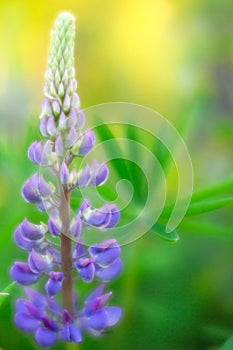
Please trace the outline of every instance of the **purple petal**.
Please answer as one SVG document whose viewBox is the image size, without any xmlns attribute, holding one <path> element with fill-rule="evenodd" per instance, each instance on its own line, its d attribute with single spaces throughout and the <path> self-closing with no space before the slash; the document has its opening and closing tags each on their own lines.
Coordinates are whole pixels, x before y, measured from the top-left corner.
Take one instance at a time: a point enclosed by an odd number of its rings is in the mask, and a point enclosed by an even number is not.
<svg viewBox="0 0 233 350">
<path fill-rule="evenodd" d="M 39 164 L 39 165 L 43 166 L 47 166 L 51 164 L 52 152 L 53 145 L 50 140 L 47 140 L 44 145 L 43 148 L 41 158 Z M 36 158 L 37 158 L 36 154 L 35 157 Z"/>
<path fill-rule="evenodd" d="M 120 307 L 110 306 L 112 307 L 107 306 L 103 308 L 106 312 L 107 316 L 107 326 L 113 326 L 117 323 L 118 323 L 121 317 L 122 313 L 122 311 Z"/>
<path fill-rule="evenodd" d="M 108 213 L 105 212 L 101 209 L 103 208 L 98 209 L 94 209 L 88 208 L 83 212 L 83 216 L 86 222 L 91 225 L 96 226 L 100 226 L 106 219 Z"/>
<path fill-rule="evenodd" d="M 93 256 L 95 260 L 95 263 L 99 265 L 104 267 L 108 266 L 114 262 L 120 255 L 120 248 L 118 244 L 117 244 L 115 240 L 110 240 L 103 242 L 90 247 L 88 250 L 91 256 Z M 109 246 L 108 243 L 109 241 L 111 241 L 110 242 Z"/>
<path fill-rule="evenodd" d="M 82 232 L 82 222 L 80 216 L 77 215 L 72 222 L 70 227 L 71 233 L 73 236 L 79 238 Z"/>
<path fill-rule="evenodd" d="M 72 97 L 71 106 L 74 108 L 79 108 L 80 106 L 80 99 L 78 94 L 76 93 L 74 93 Z"/>
<path fill-rule="evenodd" d="M 82 244 L 78 242 L 77 241 L 72 257 L 74 258 L 72 259 L 77 259 L 81 257 L 85 257 L 86 253 L 84 248 Z"/>
<path fill-rule="evenodd" d="M 68 93 L 66 93 L 65 96 L 63 103 L 63 109 L 65 113 L 68 113 L 70 109 L 70 103 L 71 105 L 70 97 Z"/>
<path fill-rule="evenodd" d="M 84 169 L 79 172 L 78 177 L 76 184 L 76 186 L 80 188 L 84 188 L 84 187 L 88 186 L 89 183 L 91 179 L 91 170 L 89 165 L 87 165 Z"/>
<path fill-rule="evenodd" d="M 39 128 L 42 135 L 42 136 L 47 137 L 49 136 L 49 134 L 47 130 L 47 126 L 48 118 L 45 116 L 41 119 Z"/>
<path fill-rule="evenodd" d="M 15 304 L 15 308 L 17 314 L 19 312 L 22 313 L 28 313 L 28 311 L 25 305 L 25 299 L 19 298 L 21 299 L 17 299 Z"/>
<path fill-rule="evenodd" d="M 35 337 L 37 344 L 43 347 L 50 347 L 56 342 L 57 338 L 57 334 L 49 329 L 43 327 L 39 327 L 41 328 L 38 328 L 35 334 Z"/>
<path fill-rule="evenodd" d="M 77 139 L 77 136 L 76 131 L 73 125 L 72 127 L 71 125 L 69 133 L 66 140 L 66 147 L 70 147 L 73 146 Z"/>
<path fill-rule="evenodd" d="M 71 126 L 75 127 L 77 122 L 77 115 L 76 110 L 72 107 L 71 107 L 68 118 L 68 127 L 70 128 Z"/>
<path fill-rule="evenodd" d="M 64 155 L 64 148 L 62 139 L 61 134 L 59 134 L 55 142 L 55 151 L 58 156 L 61 157 Z"/>
<path fill-rule="evenodd" d="M 43 197 L 48 197 L 52 195 L 54 191 L 52 190 L 50 185 L 46 182 L 43 176 L 38 174 L 39 173 L 35 173 L 31 176 L 30 180 L 31 184 L 38 193 Z"/>
<path fill-rule="evenodd" d="M 73 320 L 71 314 L 65 309 L 63 312 L 63 319 L 64 323 L 69 323 L 70 324 Z"/>
<path fill-rule="evenodd" d="M 27 202 L 35 204 L 36 203 L 40 203 L 41 201 L 41 197 L 32 186 L 31 181 L 31 179 L 28 179 L 24 184 L 21 191 L 22 195 L 22 196 Z"/>
<path fill-rule="evenodd" d="M 36 204 L 36 208 L 37 207 L 39 211 L 43 212 L 47 212 L 51 207 L 52 206 L 50 202 L 44 200 L 42 203 Z"/>
<path fill-rule="evenodd" d="M 59 118 L 59 129 L 62 130 L 66 129 L 66 117 L 63 111 L 62 111 Z"/>
<path fill-rule="evenodd" d="M 50 101 L 48 98 L 45 98 L 42 102 L 41 109 L 42 107 L 42 115 L 48 116 L 52 114 L 52 111 Z"/>
<path fill-rule="evenodd" d="M 120 259 L 119 258 L 113 262 L 110 266 L 103 268 L 97 269 L 96 274 L 96 275 L 101 281 L 106 282 L 107 282 L 114 279 L 118 276 L 121 271 L 122 267 L 122 263 Z"/>
<path fill-rule="evenodd" d="M 14 232 L 14 239 L 17 245 L 21 248 L 26 250 L 30 250 L 30 249 L 39 245 L 42 243 L 43 238 L 38 240 L 32 240 L 25 237 L 22 231 L 21 226 L 22 225 L 19 225 Z"/>
<path fill-rule="evenodd" d="M 37 145 L 37 141 L 35 141 L 29 146 L 28 151 L 28 155 L 29 161 L 30 159 L 33 163 L 34 161 L 34 156 L 35 146 Z"/>
<path fill-rule="evenodd" d="M 51 296 L 53 296 L 59 292 L 61 290 L 62 286 L 61 282 L 55 281 L 55 280 L 50 278 L 46 283 L 45 288 L 47 294 Z"/>
<path fill-rule="evenodd" d="M 58 217 L 54 217 L 51 215 L 48 221 L 48 226 L 49 232 L 50 232 L 52 236 L 58 236 L 60 233 L 61 229 L 61 225 L 60 221 Z"/>
<path fill-rule="evenodd" d="M 61 308 L 60 306 L 53 297 L 47 296 L 47 306 L 49 311 L 54 315 L 59 315 L 59 318 L 61 313 Z"/>
<path fill-rule="evenodd" d="M 101 163 L 103 164 L 100 164 L 93 177 L 91 181 L 91 184 L 95 186 L 99 186 L 104 184 L 107 180 L 108 179 L 109 171 L 105 163 Z"/>
<path fill-rule="evenodd" d="M 47 250 L 46 254 L 40 254 L 33 249 L 32 250 L 29 256 L 28 261 L 30 268 L 34 273 L 39 273 L 37 272 L 46 271 L 48 270 L 52 267 L 53 257 Z"/>
<path fill-rule="evenodd" d="M 90 207 L 89 203 L 87 199 L 84 199 L 81 204 L 79 208 L 79 212 L 82 212 L 89 207 Z"/>
<path fill-rule="evenodd" d="M 36 146 L 37 148 L 39 143 L 41 149 L 41 142 L 35 141 L 29 146 L 28 151 L 28 155 L 29 161 L 30 159 L 33 163 L 38 164 L 36 160 L 35 161 L 35 156 Z"/>
<path fill-rule="evenodd" d="M 43 294 L 40 293 L 36 291 L 35 290 L 28 287 L 26 287 L 25 290 L 25 292 L 28 297 L 34 306 L 38 308 L 43 309 L 46 307 L 46 300 Z"/>
<path fill-rule="evenodd" d="M 58 117 L 60 113 L 61 110 L 60 105 L 57 99 L 54 99 L 52 102 L 53 114 L 54 112 L 55 117 Z"/>
<path fill-rule="evenodd" d="M 57 331 L 59 330 L 59 326 L 58 326 L 57 322 L 56 322 L 52 319 L 47 316 L 42 316 L 41 318 L 45 327 L 50 330 L 53 331 Z"/>
<path fill-rule="evenodd" d="M 82 341 L 82 336 L 80 331 L 78 327 L 73 324 L 67 324 L 63 327 L 61 335 L 63 339 L 68 342 L 73 342 L 77 344 L 78 343 Z"/>
<path fill-rule="evenodd" d="M 69 171 L 67 166 L 64 160 L 61 166 L 60 173 L 60 180 L 62 184 L 67 184 L 69 179 Z"/>
<path fill-rule="evenodd" d="M 48 248 L 47 251 L 53 258 L 53 262 L 56 264 L 61 264 L 61 254 L 59 250 L 56 250 L 52 248 Z"/>
<path fill-rule="evenodd" d="M 118 209 L 115 205 L 112 205 L 111 208 L 111 217 L 109 221 L 105 227 L 107 228 L 111 228 L 115 226 L 118 222 L 120 218 L 120 213 Z"/>
<path fill-rule="evenodd" d="M 85 118 L 86 120 L 84 112 L 80 109 L 79 108 L 77 115 L 77 120 L 76 129 L 80 129 L 84 126 L 85 122 Z"/>
<path fill-rule="evenodd" d="M 48 295 L 52 296 L 56 294 L 61 290 L 62 286 L 62 281 L 64 277 L 63 273 L 61 272 L 52 272 L 54 271 L 50 272 L 50 277 L 48 281 L 47 281 L 45 286 L 46 292 Z"/>
<path fill-rule="evenodd" d="M 48 118 L 47 125 L 47 131 L 49 135 L 55 135 L 56 133 L 56 128 L 54 120 L 54 117 L 52 115 Z"/>
<path fill-rule="evenodd" d="M 48 165 L 48 160 L 46 159 L 45 158 L 43 154 L 44 152 L 41 142 L 38 142 L 35 147 L 34 156 L 34 161 L 37 165 L 46 166 Z"/>
<path fill-rule="evenodd" d="M 70 326 L 70 331 L 71 341 L 72 341 L 77 344 L 78 343 L 82 341 L 82 337 L 80 329 L 76 326 L 72 324 Z"/>
<path fill-rule="evenodd" d="M 82 280 L 88 283 L 92 282 L 93 279 L 95 274 L 95 267 L 92 261 L 92 259 L 86 258 L 80 258 L 75 264 L 76 267 Z"/>
<path fill-rule="evenodd" d="M 36 240 L 41 238 L 44 237 L 46 231 L 45 230 L 45 229 L 38 225 L 35 225 L 30 222 L 25 218 L 21 224 L 21 228 L 23 235 L 27 238 L 32 240 Z"/>
<path fill-rule="evenodd" d="M 18 283 L 22 285 L 30 285 L 36 282 L 40 276 L 40 274 L 32 272 L 28 264 L 23 262 L 15 262 L 13 266 L 11 267 L 10 272 L 11 278 Z"/>
<path fill-rule="evenodd" d="M 108 320 L 106 311 L 103 309 L 99 309 L 101 310 L 97 310 L 93 315 L 88 318 L 88 325 L 92 328 L 98 331 L 103 330 L 108 324 Z"/>
<path fill-rule="evenodd" d="M 78 151 L 78 154 L 81 156 L 86 155 L 92 148 L 94 144 L 95 140 L 94 134 L 92 130 L 88 129 L 83 136 L 82 142 Z"/>
<path fill-rule="evenodd" d="M 86 305 L 92 303 L 92 301 L 101 296 L 104 290 L 105 286 L 102 284 L 100 285 L 90 294 L 89 295 L 86 299 L 85 303 Z"/>
<path fill-rule="evenodd" d="M 37 319 L 36 319 L 30 315 L 25 313 L 17 312 L 14 317 L 14 321 L 16 325 L 21 331 L 26 332 L 35 332 L 40 325 L 42 323 Z"/>
</svg>

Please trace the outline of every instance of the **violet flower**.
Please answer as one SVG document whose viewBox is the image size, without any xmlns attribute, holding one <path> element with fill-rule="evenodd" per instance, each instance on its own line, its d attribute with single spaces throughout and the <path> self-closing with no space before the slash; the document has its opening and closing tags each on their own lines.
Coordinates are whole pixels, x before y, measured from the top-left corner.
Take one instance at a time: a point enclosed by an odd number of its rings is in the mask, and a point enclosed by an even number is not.
<svg viewBox="0 0 233 350">
<path fill-rule="evenodd" d="M 121 308 L 107 305 L 112 292 L 104 292 L 105 284 L 118 276 L 122 268 L 120 256 L 120 248 L 115 239 L 110 238 L 87 248 L 82 243 L 82 237 L 86 228 L 91 227 L 104 231 L 115 226 L 119 222 L 120 214 L 115 204 L 106 203 L 100 208 L 93 208 L 87 199 L 84 199 L 77 211 L 75 217 L 71 219 L 70 199 L 71 193 L 74 189 L 78 190 L 90 186 L 100 186 L 105 183 L 108 178 L 109 172 L 106 163 L 94 161 L 79 171 L 70 168 L 74 158 L 85 156 L 93 147 L 95 140 L 93 130 L 82 130 L 85 122 L 85 116 L 80 107 L 80 99 L 76 92 L 77 84 L 74 74 L 73 62 L 75 26 L 73 17 L 68 13 L 61 13 L 56 20 L 51 35 L 51 44 L 44 88 L 45 98 L 43 102 L 39 129 L 45 141 L 33 141 L 28 150 L 28 158 L 38 166 L 48 168 L 55 183 L 47 181 L 37 170 L 22 186 L 22 196 L 26 202 L 33 204 L 40 211 L 49 213 L 48 221 L 35 224 L 25 218 L 15 230 L 14 237 L 15 243 L 29 254 L 26 261 L 15 261 L 10 270 L 11 278 L 23 287 L 35 284 L 39 281 L 44 286 L 41 292 L 25 287 L 26 298 L 17 300 L 14 320 L 17 327 L 24 332 L 33 333 L 36 341 L 41 347 L 50 347 L 58 340 L 77 343 L 82 341 L 83 333 L 87 332 L 95 336 L 100 336 L 107 328 L 116 324 L 121 316 Z M 83 283 L 91 284 L 94 280 L 98 285 L 82 303 L 76 303 L 75 291 L 76 285 L 81 288 Z M 55 244 L 56 239 L 59 244 Z"/>
</svg>

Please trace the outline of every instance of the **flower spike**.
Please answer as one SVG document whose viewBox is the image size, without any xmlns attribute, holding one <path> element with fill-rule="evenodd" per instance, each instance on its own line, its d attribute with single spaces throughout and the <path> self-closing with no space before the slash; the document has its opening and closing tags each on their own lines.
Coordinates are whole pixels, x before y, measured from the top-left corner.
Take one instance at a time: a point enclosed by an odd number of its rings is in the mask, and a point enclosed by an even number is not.
<svg viewBox="0 0 233 350">
<path fill-rule="evenodd" d="M 40 118 L 39 129 L 43 139 L 32 143 L 28 150 L 28 159 L 41 168 L 24 182 L 21 192 L 23 199 L 34 206 L 40 211 L 48 214 L 47 222 L 33 223 L 25 218 L 16 228 L 14 232 L 15 243 L 28 254 L 26 261 L 15 261 L 10 270 L 11 278 L 18 284 L 24 286 L 33 286 L 34 289 L 25 288 L 26 298 L 16 300 L 14 321 L 16 326 L 23 332 L 33 334 L 37 344 L 44 348 L 49 348 L 59 341 L 78 343 L 82 341 L 84 332 L 98 336 L 117 323 L 121 317 L 121 308 L 108 305 L 112 292 L 104 292 L 105 285 L 119 275 L 122 269 L 122 263 L 120 257 L 120 248 L 116 240 L 110 238 L 87 248 L 82 244 L 86 229 L 91 226 L 97 230 L 105 231 L 117 225 L 121 215 L 115 204 L 106 203 L 100 208 L 94 208 L 85 197 L 73 218 L 71 214 L 70 197 L 73 190 L 79 191 L 85 187 L 101 186 L 108 180 L 109 172 L 106 163 L 94 161 L 82 169 L 76 169 L 72 163 L 74 159 L 80 159 L 90 152 L 96 142 L 92 129 L 83 130 L 85 122 L 85 114 L 80 108 L 80 100 L 76 90 L 77 85 L 74 68 L 74 51 L 75 19 L 71 14 L 64 12 L 57 17 L 51 33 L 51 43 L 44 88 L 45 97 L 42 103 Z M 76 298 L 76 289 L 82 288 L 84 283 L 91 285 L 93 281 L 95 285 L 101 282 L 94 291 L 90 291 L 85 300 L 79 300 L 79 306 L 74 302 Z M 42 168 L 48 170 L 49 179 L 45 178 L 41 172 Z M 39 280 L 43 290 L 39 293 L 35 288 Z"/>
</svg>

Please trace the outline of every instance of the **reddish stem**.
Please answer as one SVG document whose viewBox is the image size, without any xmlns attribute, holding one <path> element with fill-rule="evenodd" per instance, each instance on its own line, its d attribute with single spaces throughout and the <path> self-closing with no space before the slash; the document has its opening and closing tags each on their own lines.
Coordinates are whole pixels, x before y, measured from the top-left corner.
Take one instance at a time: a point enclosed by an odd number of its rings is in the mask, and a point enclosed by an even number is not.
<svg viewBox="0 0 233 350">
<path fill-rule="evenodd" d="M 62 271 L 64 275 L 64 279 L 62 285 L 62 300 L 63 308 L 67 310 L 72 316 L 73 312 L 72 291 L 72 242 L 70 232 L 70 192 L 64 190 L 60 183 L 60 206 L 59 210 L 60 216 L 62 222 L 61 239 L 61 255 Z"/>
</svg>

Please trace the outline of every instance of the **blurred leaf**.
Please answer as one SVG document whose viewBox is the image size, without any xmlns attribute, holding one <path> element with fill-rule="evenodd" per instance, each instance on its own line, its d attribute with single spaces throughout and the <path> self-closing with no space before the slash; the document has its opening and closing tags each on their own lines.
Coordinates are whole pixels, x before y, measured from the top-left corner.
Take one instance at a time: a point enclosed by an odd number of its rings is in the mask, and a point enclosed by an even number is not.
<svg viewBox="0 0 233 350">
<path fill-rule="evenodd" d="M 8 296 L 11 294 L 9 293 L 15 285 L 15 282 L 13 282 L 9 284 L 0 294 L 0 309 L 2 305 L 7 296 Z"/>
<path fill-rule="evenodd" d="M 227 191 L 233 191 L 233 178 L 229 179 L 228 179 L 219 183 L 203 189 L 199 191 L 193 193 L 192 198 L 192 202 L 195 201 L 200 201 L 201 199 L 205 199 L 209 197 L 215 196 L 219 194 L 222 194 Z"/>
<path fill-rule="evenodd" d="M 155 233 L 161 238 L 167 241 L 171 242 L 175 242 L 179 240 L 179 237 L 176 231 L 175 230 L 171 232 L 167 233 L 166 230 L 166 225 L 162 224 L 158 222 L 153 226 L 153 227 L 151 231 L 154 233 Z"/>
<path fill-rule="evenodd" d="M 201 200 L 197 202 L 191 202 L 185 215 L 185 217 L 202 214 L 222 208 L 228 205 L 229 205 L 233 204 L 233 197 L 228 197 L 224 198 L 220 198 L 209 200 Z M 161 215 L 162 218 L 169 218 L 172 214 L 174 203 L 166 206 L 165 206 Z"/>
<path fill-rule="evenodd" d="M 218 349 L 221 350 L 232 350 L 233 348 L 233 336 L 232 336 Z"/>
<path fill-rule="evenodd" d="M 195 203 L 191 203 L 189 207 L 185 216 L 189 216 L 201 214 L 219 209 L 228 205 L 233 204 L 233 197 L 228 197 L 226 198 L 216 199 L 204 201 L 202 201 Z"/>
</svg>

